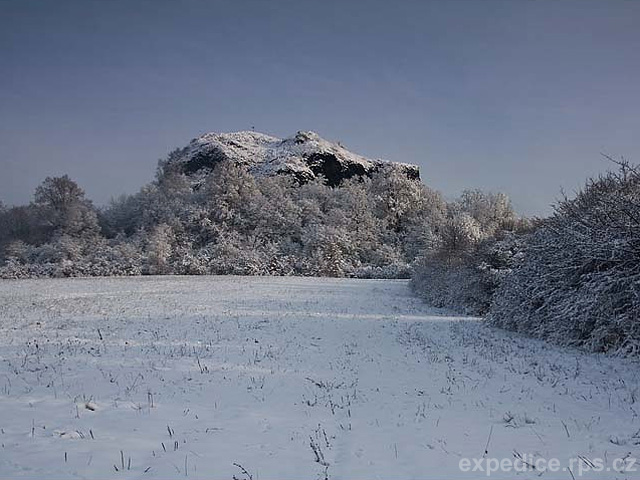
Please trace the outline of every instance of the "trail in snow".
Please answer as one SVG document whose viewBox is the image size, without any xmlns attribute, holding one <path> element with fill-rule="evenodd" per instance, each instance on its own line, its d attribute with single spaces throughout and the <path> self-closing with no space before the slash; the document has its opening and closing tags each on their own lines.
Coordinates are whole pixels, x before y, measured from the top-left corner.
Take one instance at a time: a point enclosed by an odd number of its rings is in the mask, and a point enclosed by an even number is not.
<svg viewBox="0 0 640 480">
<path fill-rule="evenodd" d="M 292 278 L 196 277 L 145 277 L 131 278 L 8 281 L 0 282 L 0 478 L 248 478 L 260 479 L 283 478 L 478 478 L 485 474 L 459 471 L 461 458 L 532 456 L 536 458 L 557 458 L 567 467 L 572 459 L 602 459 L 609 470 L 584 472 L 573 463 L 574 476 L 584 478 L 640 478 L 640 473 L 612 471 L 614 458 L 640 457 L 640 393 L 636 362 L 569 351 L 489 328 L 476 319 L 451 316 L 428 307 L 412 297 L 405 281 Z M 571 472 L 494 472 L 490 478 L 571 478 Z"/>
</svg>

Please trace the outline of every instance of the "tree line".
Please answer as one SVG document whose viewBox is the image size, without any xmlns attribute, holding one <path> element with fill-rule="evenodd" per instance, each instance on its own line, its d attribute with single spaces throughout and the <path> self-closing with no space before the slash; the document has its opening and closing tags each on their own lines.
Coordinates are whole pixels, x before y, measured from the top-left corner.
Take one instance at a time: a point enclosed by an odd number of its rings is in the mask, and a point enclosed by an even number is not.
<svg viewBox="0 0 640 480">
<path fill-rule="evenodd" d="M 484 316 L 494 325 L 527 333 L 562 344 L 582 347 L 595 351 L 615 351 L 634 355 L 640 351 L 640 177 L 637 168 L 620 161 L 618 170 L 588 181 L 575 197 L 561 199 L 548 219 L 518 218 L 506 194 L 469 190 L 453 201 L 446 201 L 440 193 L 409 177 L 391 163 L 370 177 L 353 178 L 331 188 L 322 178 L 302 185 L 287 176 L 257 177 L 236 163 L 224 161 L 198 183 L 166 161 L 160 163 L 155 180 L 133 195 L 122 196 L 97 209 L 69 176 L 44 179 L 28 205 L 7 207 L 0 204 L 0 277 L 11 278 L 169 274 L 192 275 L 226 274 L 249 275 L 294 275 L 374 278 L 412 278 L 412 287 L 432 305 Z"/>
<path fill-rule="evenodd" d="M 454 231 L 467 220 L 453 221 L 457 217 L 472 219 L 470 227 L 485 232 L 502 216 L 516 218 L 506 196 L 468 192 L 466 202 L 446 202 L 441 194 L 406 176 L 402 169 L 390 164 L 372 176 L 346 180 L 336 187 L 328 186 L 323 178 L 301 185 L 288 176 L 255 177 L 242 166 L 229 161 L 222 162 L 199 183 L 180 171 L 170 162 L 160 162 L 155 180 L 133 195 L 120 196 L 104 208 L 96 208 L 77 184 L 67 176 L 48 178 L 37 188 L 29 205 L 0 208 L 0 246 L 3 264 L 0 273 L 3 278 L 55 277 L 107 275 L 174 274 L 196 275 L 207 274 L 344 276 L 378 278 L 409 278 L 414 261 L 444 241 L 460 242 Z"/>
</svg>

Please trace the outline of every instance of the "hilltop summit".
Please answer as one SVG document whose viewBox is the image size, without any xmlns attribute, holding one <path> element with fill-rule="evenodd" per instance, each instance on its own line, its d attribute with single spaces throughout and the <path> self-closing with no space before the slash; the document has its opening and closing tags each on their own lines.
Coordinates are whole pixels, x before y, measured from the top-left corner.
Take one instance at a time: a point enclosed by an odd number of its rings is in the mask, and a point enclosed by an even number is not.
<svg viewBox="0 0 640 480">
<path fill-rule="evenodd" d="M 174 153 L 168 162 L 189 176 L 200 176 L 208 174 L 220 161 L 229 160 L 248 167 L 249 171 L 256 175 L 271 175 L 286 174 L 294 176 L 302 184 L 314 179 L 319 175 L 324 175 L 329 186 L 337 186 L 344 180 L 354 177 L 368 176 L 387 166 L 395 165 L 402 169 L 409 178 L 418 180 L 420 176 L 418 166 L 367 158 L 349 151 L 340 144 L 328 141 L 311 131 L 300 131 L 293 137 L 282 139 L 261 133 L 249 131 L 231 133 L 207 133 L 191 141 L 188 146 Z"/>
</svg>

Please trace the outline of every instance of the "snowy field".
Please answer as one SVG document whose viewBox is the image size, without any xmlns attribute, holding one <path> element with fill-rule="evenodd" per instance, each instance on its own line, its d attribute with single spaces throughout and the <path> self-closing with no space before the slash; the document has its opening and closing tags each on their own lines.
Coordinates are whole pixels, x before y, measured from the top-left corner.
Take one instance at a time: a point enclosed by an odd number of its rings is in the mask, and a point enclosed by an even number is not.
<svg viewBox="0 0 640 480">
<path fill-rule="evenodd" d="M 4 281 L 0 283 L 0 478 L 237 479 L 453 479 L 486 477 L 485 471 L 463 472 L 458 468 L 462 459 L 558 459 L 565 469 L 555 473 L 540 470 L 493 472 L 490 478 L 640 478 L 640 465 L 627 472 L 615 472 L 614 460 L 640 458 L 640 388 L 638 363 L 560 349 L 484 326 L 477 319 L 457 317 L 429 308 L 411 295 L 406 281 L 293 278 L 197 277 L 146 277 L 132 278 Z M 603 471 L 586 471 L 590 462 L 597 469 L 600 458 Z"/>
</svg>

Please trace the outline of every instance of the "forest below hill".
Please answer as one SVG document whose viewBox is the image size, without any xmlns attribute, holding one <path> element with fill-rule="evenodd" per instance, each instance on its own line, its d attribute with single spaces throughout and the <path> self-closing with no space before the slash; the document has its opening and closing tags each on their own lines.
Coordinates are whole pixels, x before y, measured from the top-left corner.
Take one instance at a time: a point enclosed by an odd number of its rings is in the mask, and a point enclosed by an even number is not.
<svg viewBox="0 0 640 480">
<path fill-rule="evenodd" d="M 252 174 L 245 166 L 227 160 L 219 162 L 198 185 L 168 162 L 161 162 L 155 180 L 133 195 L 119 197 L 103 208 L 96 208 L 75 182 L 66 176 L 46 179 L 36 190 L 29 206 L 0 207 L 1 278 L 12 278 L 133 275 L 287 275 L 371 278 L 412 278 L 413 289 L 432 305 L 486 317 L 495 325 L 532 334 L 562 344 L 635 355 L 640 351 L 640 178 L 637 168 L 620 161 L 618 170 L 590 180 L 576 196 L 559 201 L 549 219 L 518 218 L 505 194 L 468 190 L 452 202 L 391 163 L 370 175 L 351 178 L 331 187 L 321 175 L 303 184 L 286 175 L 262 176 Z"/>
</svg>

